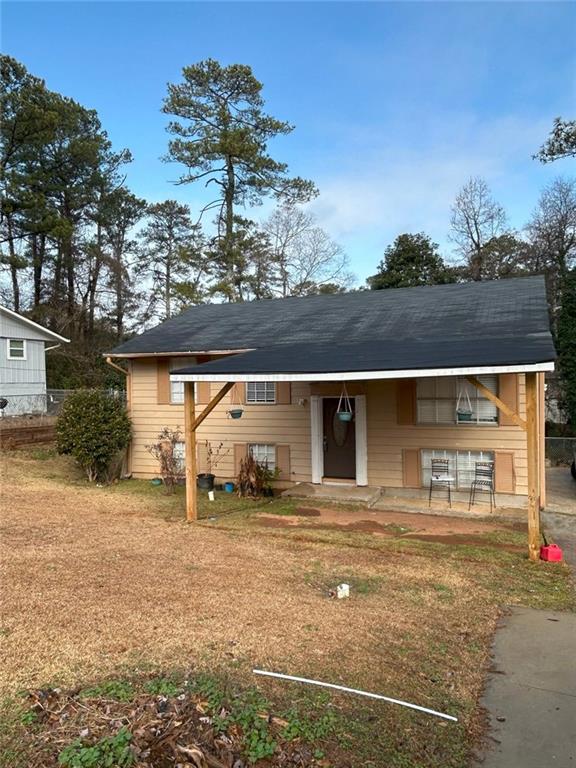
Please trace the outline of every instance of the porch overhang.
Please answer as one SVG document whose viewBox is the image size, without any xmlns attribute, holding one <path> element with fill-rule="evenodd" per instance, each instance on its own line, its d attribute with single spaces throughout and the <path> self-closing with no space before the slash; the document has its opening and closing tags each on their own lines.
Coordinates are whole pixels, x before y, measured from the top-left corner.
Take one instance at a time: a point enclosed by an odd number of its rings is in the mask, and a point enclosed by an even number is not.
<svg viewBox="0 0 576 768">
<path fill-rule="evenodd" d="M 378 380 L 443 376 L 476 376 L 484 374 L 545 372 L 554 370 L 555 351 L 549 333 L 535 336 L 479 339 L 474 342 L 467 338 L 443 339 L 437 342 L 411 339 L 350 344 L 336 343 L 281 344 L 239 353 L 218 360 L 176 370 L 171 373 L 172 380 L 182 382 L 209 381 L 213 382 L 290 381 L 304 381 L 309 382 L 332 381 Z"/>
<path fill-rule="evenodd" d="M 521 373 L 554 371 L 554 362 L 548 362 L 530 365 L 492 366 L 457 368 L 444 368 L 411 370 L 357 371 L 290 373 L 286 372 L 254 374 L 250 373 L 210 374 L 199 371 L 192 373 L 172 372 L 170 376 L 171 380 L 179 382 L 256 382 L 267 381 L 272 382 L 293 381 L 312 382 L 385 380 L 389 379 L 433 377 L 442 376 L 462 376 L 507 373 Z"/>
</svg>

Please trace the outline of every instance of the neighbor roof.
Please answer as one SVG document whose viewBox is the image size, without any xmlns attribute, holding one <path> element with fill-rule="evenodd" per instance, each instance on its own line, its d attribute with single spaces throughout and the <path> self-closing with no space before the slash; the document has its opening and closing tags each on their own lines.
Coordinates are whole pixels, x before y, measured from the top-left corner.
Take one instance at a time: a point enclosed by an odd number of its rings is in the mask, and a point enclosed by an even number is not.
<svg viewBox="0 0 576 768">
<path fill-rule="evenodd" d="M 20 322 L 24 325 L 34 329 L 39 335 L 44 335 L 47 340 L 55 340 L 62 342 L 69 343 L 70 340 L 46 328 L 16 312 L 4 306 L 0 306 L 0 314 L 4 313 L 9 317 L 14 319 Z"/>
<path fill-rule="evenodd" d="M 240 372 L 248 373 L 248 364 L 259 371 L 268 365 L 278 371 L 311 370 L 320 367 L 331 370 L 342 369 L 353 363 L 358 369 L 367 370 L 366 366 L 393 367 L 402 359 L 404 366 L 456 365 L 461 360 L 515 358 L 526 364 L 553 360 L 555 356 L 549 324 L 545 285 L 543 277 L 524 277 L 495 281 L 356 292 L 344 294 L 271 299 L 233 304 L 208 304 L 194 307 L 115 348 L 110 354 L 115 357 L 146 355 L 261 350 L 261 354 L 238 355 L 225 361 L 205 363 L 201 371 Z"/>
</svg>

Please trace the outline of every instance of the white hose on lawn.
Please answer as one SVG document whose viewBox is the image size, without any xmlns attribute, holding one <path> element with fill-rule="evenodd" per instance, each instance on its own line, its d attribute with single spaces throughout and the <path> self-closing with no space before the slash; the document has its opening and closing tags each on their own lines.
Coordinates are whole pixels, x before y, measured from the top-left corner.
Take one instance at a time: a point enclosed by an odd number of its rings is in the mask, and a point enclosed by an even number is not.
<svg viewBox="0 0 576 768">
<path fill-rule="evenodd" d="M 254 674 L 293 681 L 332 689 L 355 694 L 399 705 L 416 710 L 438 717 L 456 722 L 459 722 L 456 717 L 404 701 L 398 700 L 378 694 L 320 681 L 268 671 L 253 669 Z"/>
</svg>

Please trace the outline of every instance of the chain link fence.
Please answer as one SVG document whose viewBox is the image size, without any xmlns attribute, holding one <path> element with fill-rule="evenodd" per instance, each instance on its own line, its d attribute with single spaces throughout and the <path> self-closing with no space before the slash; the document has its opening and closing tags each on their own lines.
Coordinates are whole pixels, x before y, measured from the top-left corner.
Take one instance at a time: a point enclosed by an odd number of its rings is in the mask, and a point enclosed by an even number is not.
<svg viewBox="0 0 576 768">
<path fill-rule="evenodd" d="M 576 458 L 576 438 L 549 437 L 545 439 L 545 455 L 551 466 L 569 466 Z"/>
<path fill-rule="evenodd" d="M 76 390 L 50 389 L 46 393 L 36 394 L 0 395 L 0 417 L 4 418 L 11 417 L 33 416 L 42 417 L 54 417 L 58 415 L 66 398 Z M 109 396 L 119 399 L 126 404 L 126 394 L 123 390 L 110 389 L 106 391 Z"/>
</svg>

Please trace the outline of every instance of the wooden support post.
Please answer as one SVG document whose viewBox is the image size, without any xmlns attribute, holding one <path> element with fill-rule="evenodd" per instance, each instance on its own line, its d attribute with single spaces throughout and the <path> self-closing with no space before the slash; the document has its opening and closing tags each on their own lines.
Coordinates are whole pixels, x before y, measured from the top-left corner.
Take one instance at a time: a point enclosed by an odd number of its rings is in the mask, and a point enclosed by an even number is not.
<svg viewBox="0 0 576 768">
<path fill-rule="evenodd" d="M 194 425 L 195 415 L 194 383 L 186 381 L 184 385 L 185 436 L 185 463 L 186 485 L 186 516 L 188 523 L 197 520 L 197 495 L 196 446 L 196 433 Z"/>
<path fill-rule="evenodd" d="M 532 561 L 539 561 L 540 537 L 539 483 L 539 466 L 538 457 L 539 453 L 538 436 L 537 377 L 536 373 L 526 373 L 526 405 L 528 484 L 528 540 L 529 556 Z"/>
</svg>

